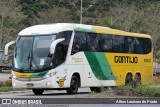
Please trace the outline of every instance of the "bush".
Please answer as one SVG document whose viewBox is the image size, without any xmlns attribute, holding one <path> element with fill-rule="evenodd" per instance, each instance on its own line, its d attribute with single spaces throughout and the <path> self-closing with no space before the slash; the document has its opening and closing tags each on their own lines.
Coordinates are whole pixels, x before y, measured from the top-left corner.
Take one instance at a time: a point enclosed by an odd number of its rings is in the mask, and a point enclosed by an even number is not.
<svg viewBox="0 0 160 107">
<path fill-rule="evenodd" d="M 117 91 L 116 92 L 117 95 L 122 95 L 131 96 L 135 96 L 150 97 L 160 97 L 160 93 L 159 89 L 160 91 L 160 87 L 153 87 L 146 85 L 137 85 L 136 87 L 128 86 L 118 87 Z"/>
</svg>

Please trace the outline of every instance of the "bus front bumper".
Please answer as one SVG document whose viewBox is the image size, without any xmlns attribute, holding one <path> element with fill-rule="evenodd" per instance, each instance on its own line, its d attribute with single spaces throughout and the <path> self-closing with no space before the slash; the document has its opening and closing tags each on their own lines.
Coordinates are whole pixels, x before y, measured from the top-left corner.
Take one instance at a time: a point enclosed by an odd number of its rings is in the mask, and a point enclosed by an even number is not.
<svg viewBox="0 0 160 107">
<path fill-rule="evenodd" d="M 52 88 L 50 89 L 55 88 L 60 88 L 58 82 L 53 78 L 47 78 L 40 80 L 35 81 L 31 80 L 20 80 L 12 78 L 12 87 L 15 88 L 24 88 L 33 89 L 42 88 L 40 89 L 45 88 Z"/>
</svg>

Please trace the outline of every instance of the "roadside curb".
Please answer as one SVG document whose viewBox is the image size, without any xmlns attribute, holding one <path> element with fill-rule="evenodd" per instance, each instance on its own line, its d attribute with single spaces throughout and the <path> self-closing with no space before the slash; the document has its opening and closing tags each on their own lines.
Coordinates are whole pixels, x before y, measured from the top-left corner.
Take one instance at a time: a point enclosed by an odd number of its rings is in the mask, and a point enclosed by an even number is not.
<svg viewBox="0 0 160 107">
<path fill-rule="evenodd" d="M 33 92 L 30 90 L 25 90 L 21 91 L 14 91 L 4 92 L 0 92 L 0 94 L 11 94 L 18 93 L 22 93 Z"/>
</svg>

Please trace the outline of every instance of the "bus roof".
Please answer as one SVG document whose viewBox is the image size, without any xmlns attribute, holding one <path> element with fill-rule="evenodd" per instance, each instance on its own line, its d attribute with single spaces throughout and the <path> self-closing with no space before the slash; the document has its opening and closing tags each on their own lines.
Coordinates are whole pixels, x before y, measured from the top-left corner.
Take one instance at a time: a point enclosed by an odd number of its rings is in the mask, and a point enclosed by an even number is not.
<svg viewBox="0 0 160 107">
<path fill-rule="evenodd" d="M 35 35 L 45 35 L 52 34 L 64 31 L 79 31 L 90 32 L 94 33 L 109 34 L 118 35 L 131 36 L 140 37 L 147 38 L 151 38 L 150 35 L 137 33 L 133 33 L 120 30 L 113 29 L 108 27 L 97 26 L 91 25 L 80 24 L 68 23 L 55 23 L 53 24 L 45 24 L 32 26 L 25 29 L 21 31 L 20 31 L 18 35 L 22 36 Z"/>
</svg>

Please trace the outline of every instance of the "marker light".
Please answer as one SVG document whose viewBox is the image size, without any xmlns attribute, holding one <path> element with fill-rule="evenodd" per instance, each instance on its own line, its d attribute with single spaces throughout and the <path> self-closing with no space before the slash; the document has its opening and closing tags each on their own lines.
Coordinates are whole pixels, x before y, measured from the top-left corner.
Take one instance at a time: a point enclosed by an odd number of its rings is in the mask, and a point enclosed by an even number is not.
<svg viewBox="0 0 160 107">
<path fill-rule="evenodd" d="M 58 71 L 53 71 L 55 72 L 50 72 L 50 73 L 45 75 L 44 78 L 48 78 L 55 75 L 57 72 Z"/>
</svg>

